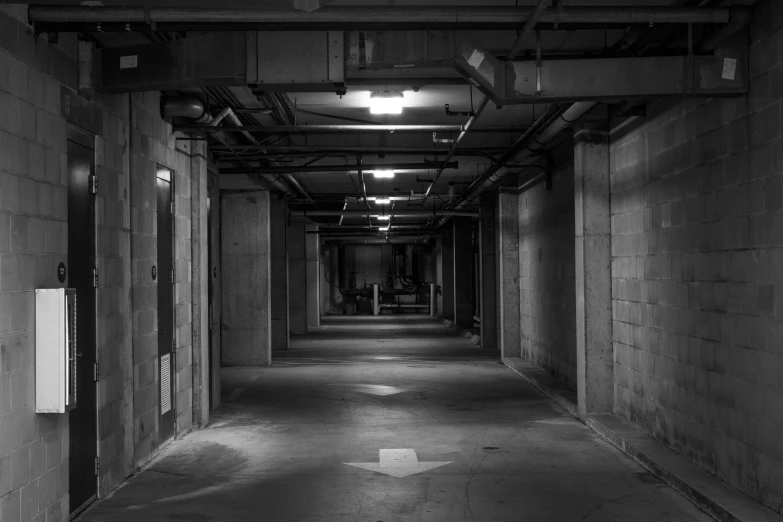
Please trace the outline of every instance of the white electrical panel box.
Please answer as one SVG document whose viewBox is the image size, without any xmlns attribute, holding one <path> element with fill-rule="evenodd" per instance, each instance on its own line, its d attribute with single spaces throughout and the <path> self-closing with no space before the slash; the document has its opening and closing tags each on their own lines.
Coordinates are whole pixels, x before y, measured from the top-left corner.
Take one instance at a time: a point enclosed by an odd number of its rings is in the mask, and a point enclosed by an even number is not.
<svg viewBox="0 0 783 522">
<path fill-rule="evenodd" d="M 36 413 L 64 413 L 76 407 L 77 315 L 77 303 L 75 289 L 36 289 L 35 337 L 35 393 Z"/>
</svg>

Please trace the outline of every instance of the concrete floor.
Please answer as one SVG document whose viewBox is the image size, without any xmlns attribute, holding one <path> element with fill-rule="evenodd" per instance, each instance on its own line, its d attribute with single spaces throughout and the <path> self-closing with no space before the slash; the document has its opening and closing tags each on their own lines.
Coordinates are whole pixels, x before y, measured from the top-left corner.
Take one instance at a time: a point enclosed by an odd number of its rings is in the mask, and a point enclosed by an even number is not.
<svg viewBox="0 0 783 522">
<path fill-rule="evenodd" d="M 654 478 L 500 363 L 497 352 L 486 353 L 438 323 L 414 316 L 399 318 L 329 318 L 316 333 L 294 339 L 291 351 L 275 353 L 273 367 L 224 369 L 224 406 L 214 414 L 212 425 L 171 444 L 164 454 L 112 497 L 101 502 L 81 519 L 85 522 L 112 521 L 363 521 L 370 522 L 419 521 L 619 521 L 650 522 L 710 520 L 681 496 Z"/>
</svg>

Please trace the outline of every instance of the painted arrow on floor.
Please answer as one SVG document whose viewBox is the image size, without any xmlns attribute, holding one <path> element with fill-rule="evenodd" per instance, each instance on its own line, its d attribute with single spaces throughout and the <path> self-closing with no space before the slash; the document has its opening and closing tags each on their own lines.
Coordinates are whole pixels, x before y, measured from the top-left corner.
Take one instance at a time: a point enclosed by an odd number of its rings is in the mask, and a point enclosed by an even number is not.
<svg viewBox="0 0 783 522">
<path fill-rule="evenodd" d="M 396 477 L 401 478 L 420 473 L 446 465 L 453 461 L 437 462 L 419 462 L 417 455 L 414 449 L 379 449 L 379 463 L 346 463 L 347 465 Z"/>
</svg>

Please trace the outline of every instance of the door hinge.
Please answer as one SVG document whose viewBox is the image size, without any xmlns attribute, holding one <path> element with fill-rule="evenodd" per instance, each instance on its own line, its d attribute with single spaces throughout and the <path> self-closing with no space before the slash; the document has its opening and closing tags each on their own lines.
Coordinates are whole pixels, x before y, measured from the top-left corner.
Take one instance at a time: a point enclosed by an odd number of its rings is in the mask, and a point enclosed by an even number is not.
<svg viewBox="0 0 783 522">
<path fill-rule="evenodd" d="M 93 174 L 94 175 L 90 175 L 89 182 L 90 180 L 90 188 L 91 194 L 97 194 L 98 192 L 98 179 L 97 175 Z"/>
<path fill-rule="evenodd" d="M 176 275 L 175 270 L 172 270 L 171 273 L 171 283 L 174 284 L 176 283 Z"/>
<path fill-rule="evenodd" d="M 100 472 L 100 457 L 95 457 L 94 464 L 94 470 L 95 476 L 98 476 Z"/>
<path fill-rule="evenodd" d="M 93 287 L 97 288 L 98 287 L 99 273 L 98 269 L 94 267 L 93 272 Z"/>
<path fill-rule="evenodd" d="M 175 215 L 175 203 L 176 202 L 172 201 L 170 207 L 170 211 L 171 215 Z"/>
<path fill-rule="evenodd" d="M 98 383 L 100 375 L 99 370 L 99 363 L 94 363 L 94 381 Z"/>
</svg>

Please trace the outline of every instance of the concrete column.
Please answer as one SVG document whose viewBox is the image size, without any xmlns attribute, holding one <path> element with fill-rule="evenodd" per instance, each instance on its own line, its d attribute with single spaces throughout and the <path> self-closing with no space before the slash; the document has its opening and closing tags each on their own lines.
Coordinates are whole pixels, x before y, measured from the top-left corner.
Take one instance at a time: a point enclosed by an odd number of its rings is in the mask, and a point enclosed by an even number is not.
<svg viewBox="0 0 783 522">
<path fill-rule="evenodd" d="M 305 241 L 306 243 L 305 223 L 293 222 L 288 225 L 288 278 L 289 300 L 289 330 L 291 334 L 305 334 L 307 327 L 307 318 L 306 307 L 307 297 Z"/>
<path fill-rule="evenodd" d="M 320 326 L 320 266 L 319 235 L 312 233 L 306 235 L 305 243 L 306 261 L 306 324 L 308 329 L 314 327 Z M 318 229 L 317 225 L 306 225 L 306 232 L 316 232 Z"/>
<path fill-rule="evenodd" d="M 498 272 L 496 234 L 496 223 L 497 195 L 494 191 L 481 194 L 480 203 L 481 208 L 480 229 L 480 268 L 481 308 L 480 312 L 481 320 L 481 336 L 483 348 L 498 349 L 498 313 L 497 280 Z"/>
<path fill-rule="evenodd" d="M 209 286 L 208 261 L 208 211 L 207 206 L 208 190 L 207 151 L 205 142 L 192 142 L 191 147 L 191 231 L 192 336 L 193 362 L 192 366 L 193 390 L 193 421 L 195 426 L 205 426 L 209 420 L 209 373 L 210 369 L 209 348 L 209 305 L 208 290 Z"/>
<path fill-rule="evenodd" d="M 271 292 L 272 306 L 271 310 L 272 332 L 272 350 L 285 350 L 289 348 L 288 307 L 288 277 L 287 270 L 288 266 L 287 253 L 287 204 L 285 200 L 273 194 L 270 198 L 270 219 L 271 241 L 270 245 L 272 273 L 271 280 Z"/>
<path fill-rule="evenodd" d="M 498 196 L 498 214 L 497 218 L 499 273 L 499 339 L 502 358 L 519 358 L 521 354 L 520 319 L 519 257 L 519 229 L 518 194 L 501 191 Z"/>
<path fill-rule="evenodd" d="M 449 229 L 443 236 L 442 243 L 441 269 L 442 285 L 442 314 L 445 319 L 455 321 L 454 291 L 455 289 L 454 270 L 454 252 L 453 229 Z"/>
<path fill-rule="evenodd" d="M 611 412 L 613 399 L 613 352 L 611 286 L 611 232 L 608 135 L 604 132 L 581 129 L 575 135 L 574 167 L 575 189 L 575 246 L 577 345 L 577 375 L 578 415 L 584 419 L 587 414 Z"/>
<path fill-rule="evenodd" d="M 455 322 L 459 328 L 469 329 L 473 327 L 473 313 L 474 309 L 473 296 L 473 258 L 472 231 L 472 223 L 470 218 L 458 217 L 453 219 L 454 277 L 454 300 Z"/>
<path fill-rule="evenodd" d="M 271 364 L 271 265 L 270 242 L 270 194 L 266 191 L 250 191 L 223 195 L 221 204 L 222 216 L 222 249 L 223 289 L 222 340 L 222 363 L 228 366 L 259 366 Z"/>
<path fill-rule="evenodd" d="M 443 242 L 441 238 L 438 238 L 435 243 L 433 251 L 432 261 L 433 265 L 432 270 L 434 283 L 437 285 L 436 302 L 436 316 L 443 316 L 443 275 L 442 271 L 443 261 Z"/>
</svg>

